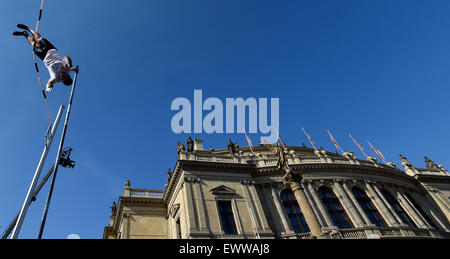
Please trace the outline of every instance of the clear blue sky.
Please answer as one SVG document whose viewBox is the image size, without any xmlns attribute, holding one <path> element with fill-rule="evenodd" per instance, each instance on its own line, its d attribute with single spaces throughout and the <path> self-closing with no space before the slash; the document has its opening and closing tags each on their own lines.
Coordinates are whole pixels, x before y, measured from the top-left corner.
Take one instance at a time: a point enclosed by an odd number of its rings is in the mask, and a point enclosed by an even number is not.
<svg viewBox="0 0 450 259">
<path fill-rule="evenodd" d="M 387 159 L 399 164 L 399 154 L 404 154 L 416 167 L 424 167 L 424 155 L 450 169 L 449 144 L 450 24 L 450 2 L 446 0 L 423 1 L 405 0 L 256 1 L 236 0 L 223 1 L 147 0 L 114 1 L 104 0 L 47 0 L 45 6 L 40 32 L 81 68 L 66 143 L 74 148 L 73 159 L 77 161 L 76 169 L 60 169 L 44 235 L 48 238 L 64 238 L 73 232 L 84 238 L 101 238 L 109 216 L 110 206 L 122 193 L 125 180 L 130 178 L 132 187 L 162 189 L 165 182 L 167 169 L 176 163 L 176 141 L 186 141 L 188 135 L 171 133 L 170 122 L 175 112 L 170 110 L 171 101 L 179 96 L 193 99 L 193 89 L 202 89 L 204 98 L 251 97 L 280 97 L 280 132 L 288 145 L 300 145 L 308 140 L 300 133 L 300 126 L 304 126 L 318 145 L 332 151 L 336 151 L 325 130 L 330 129 L 342 147 L 362 157 L 347 135 L 351 133 L 373 155 L 365 140 L 369 140 L 382 151 Z M 32 52 L 24 39 L 11 36 L 17 22 L 35 27 L 40 0 L 3 0 L 0 12 L 1 55 L 0 66 L 0 170 L 1 232 L 21 207 L 43 147 L 43 135 L 46 129 L 47 115 L 33 65 Z M 22 238 L 36 238 L 47 191 L 45 187 L 30 209 L 21 234 Z M 204 139 L 205 147 L 225 148 L 229 137 L 242 146 L 246 145 L 244 136 L 238 134 L 192 135 Z M 70 88 L 58 83 L 48 98 L 53 117 L 59 105 L 67 102 Z M 55 157 L 56 148 L 54 143 L 44 172 Z M 45 67 L 39 62 L 44 82 L 49 78 Z M 259 134 L 251 134 L 254 145 L 259 141 Z"/>
</svg>

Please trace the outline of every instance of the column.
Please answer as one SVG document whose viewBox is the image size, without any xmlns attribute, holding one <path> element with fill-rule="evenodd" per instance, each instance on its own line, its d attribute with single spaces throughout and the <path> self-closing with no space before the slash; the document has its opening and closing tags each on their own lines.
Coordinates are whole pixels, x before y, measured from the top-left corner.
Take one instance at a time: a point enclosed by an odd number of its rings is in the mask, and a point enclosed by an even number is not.
<svg viewBox="0 0 450 259">
<path fill-rule="evenodd" d="M 253 205 L 254 205 L 257 217 L 260 219 L 261 226 L 263 230 L 269 230 L 270 228 L 268 224 L 267 219 L 265 215 L 264 211 L 262 208 L 262 204 L 258 194 L 255 187 L 254 183 L 249 186 L 250 195 L 253 197 Z"/>
<path fill-rule="evenodd" d="M 258 230 L 261 229 L 260 223 L 258 218 L 256 214 L 256 210 L 253 203 L 252 198 L 248 189 L 248 184 L 250 184 L 248 180 L 241 180 L 241 185 L 245 198 L 247 206 L 249 213 L 250 219 L 253 225 L 253 228 L 255 232 L 255 235 L 259 235 Z"/>
<path fill-rule="evenodd" d="M 186 221 L 188 227 L 187 229 L 189 233 L 190 236 L 190 232 L 197 230 L 197 224 L 195 216 L 195 206 L 193 202 L 193 198 L 192 185 L 193 178 L 185 178 L 184 181 L 185 182 L 184 187 L 184 197 L 186 209 Z"/>
<path fill-rule="evenodd" d="M 282 216 L 278 214 L 277 213 L 277 208 L 272 205 L 274 205 L 272 195 L 271 197 L 271 192 L 270 187 L 266 184 L 262 185 L 262 186 L 264 198 L 266 204 L 261 204 L 261 206 L 265 206 L 264 205 L 268 206 L 267 210 L 268 210 L 271 217 L 274 229 L 272 230 L 276 233 L 281 232 L 284 230 L 281 220 Z"/>
<path fill-rule="evenodd" d="M 388 209 L 385 204 L 380 198 L 376 192 L 372 187 L 370 183 L 366 181 L 365 183 L 367 188 L 371 195 L 374 199 L 374 204 L 382 215 L 383 217 L 389 225 L 390 226 L 396 226 L 399 224 L 398 223 L 395 219 L 392 214 Z"/>
<path fill-rule="evenodd" d="M 389 202 L 388 203 L 384 196 L 378 188 L 376 184 L 375 185 L 374 183 L 373 188 L 378 195 L 385 204 L 390 211 L 391 213 L 391 215 L 393 215 L 396 221 L 401 225 L 405 225 L 405 224 L 393 208 Z"/>
<path fill-rule="evenodd" d="M 310 184 L 311 180 L 306 181 L 308 182 L 302 182 L 302 184 L 301 184 L 304 190 L 309 203 L 311 204 L 313 211 L 317 218 L 321 227 L 321 228 L 326 227 L 326 222 L 325 224 L 324 220 L 321 215 L 320 211 L 317 210 L 319 209 L 317 205 L 315 206 L 317 203 L 312 196 L 311 193 L 309 193 L 307 185 Z"/>
<path fill-rule="evenodd" d="M 339 181 L 334 181 L 334 185 L 336 188 L 338 192 L 342 197 L 343 198 L 342 203 L 345 209 L 348 213 L 354 223 L 355 223 L 356 227 L 363 227 L 364 225 L 360 216 L 353 205 L 351 200 L 348 197 L 341 185 L 341 181 L 337 180 Z"/>
<path fill-rule="evenodd" d="M 129 219 L 130 215 L 126 213 L 123 213 L 122 217 L 122 221 L 121 232 L 120 239 L 129 239 Z"/>
<path fill-rule="evenodd" d="M 244 227 L 243 228 L 240 212 L 239 207 L 235 198 L 233 198 L 232 201 L 233 212 L 235 212 L 234 215 L 235 213 L 236 226 L 238 234 L 242 234 L 245 239 L 246 237 L 246 235 Z"/>
<path fill-rule="evenodd" d="M 199 178 L 194 178 L 193 185 L 195 188 L 196 203 L 198 211 L 198 215 L 199 229 L 201 231 L 208 232 L 209 234 L 209 230 L 207 226 L 205 210 L 204 205 L 204 201 L 203 194 L 201 190 L 201 182 Z"/>
<path fill-rule="evenodd" d="M 427 197 L 422 195 L 416 195 L 415 193 L 411 193 L 411 194 L 417 203 L 424 208 L 425 212 L 429 211 L 428 215 L 435 225 L 440 227 L 446 231 L 450 231 L 446 225 L 443 221 L 442 214 L 436 214 L 436 211 L 435 206 L 431 205 L 431 203 Z"/>
<path fill-rule="evenodd" d="M 433 198 L 438 205 L 443 211 L 448 210 L 446 211 L 450 210 L 450 208 L 445 200 L 443 200 L 436 189 L 431 187 L 427 187 L 429 188 L 426 188 L 431 197 Z M 449 214 L 446 214 L 446 215 L 450 222 L 450 218 L 447 215 Z"/>
<path fill-rule="evenodd" d="M 328 212 L 324 207 L 321 200 L 320 199 L 314 189 L 311 183 L 308 183 L 308 187 L 309 191 L 311 194 L 321 213 L 321 214 L 325 221 L 324 227 L 335 228 L 337 228 L 331 220 L 331 219 L 329 216 Z"/>
<path fill-rule="evenodd" d="M 313 211 L 312 208 L 307 199 L 304 191 L 302 187 L 297 181 L 293 180 L 291 181 L 290 182 L 290 186 L 299 204 L 300 208 L 311 231 L 312 235 L 316 237 L 317 238 L 322 238 L 322 232 L 318 220 Z"/>
<path fill-rule="evenodd" d="M 343 185 L 344 189 L 349 197 L 350 198 L 357 209 L 362 218 L 366 225 L 373 225 L 373 224 L 367 216 L 364 211 L 361 207 L 358 201 L 357 201 L 348 185 L 344 180 Z"/>
<path fill-rule="evenodd" d="M 294 232 L 290 224 L 290 223 L 289 219 L 288 219 L 283 206 L 281 203 L 279 198 L 276 192 L 275 191 L 274 186 L 270 186 L 272 197 L 283 225 L 284 227 L 285 232 L 289 234 Z"/>
<path fill-rule="evenodd" d="M 412 218 L 415 222 L 418 227 L 421 228 L 427 228 L 427 227 L 419 212 L 418 212 L 405 196 L 403 192 L 403 190 L 399 190 L 398 188 L 394 188 L 394 189 L 396 192 L 398 198 L 403 205 L 406 209 L 406 211 Z"/>
</svg>

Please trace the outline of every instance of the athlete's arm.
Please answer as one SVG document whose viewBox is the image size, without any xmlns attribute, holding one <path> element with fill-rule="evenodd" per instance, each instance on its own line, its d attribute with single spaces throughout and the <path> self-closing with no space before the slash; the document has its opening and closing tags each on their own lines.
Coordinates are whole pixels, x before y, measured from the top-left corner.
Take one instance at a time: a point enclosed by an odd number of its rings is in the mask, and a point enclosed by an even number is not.
<svg viewBox="0 0 450 259">
<path fill-rule="evenodd" d="M 51 78 L 50 78 L 47 83 L 46 88 L 49 89 L 53 88 L 53 84 L 54 85 L 56 80 Z"/>
<path fill-rule="evenodd" d="M 73 67 L 72 65 L 72 61 L 70 57 L 69 56 L 65 56 L 65 62 L 67 66 L 68 66 L 71 71 L 75 71 L 77 74 L 79 71 L 78 65 L 77 67 Z"/>
</svg>

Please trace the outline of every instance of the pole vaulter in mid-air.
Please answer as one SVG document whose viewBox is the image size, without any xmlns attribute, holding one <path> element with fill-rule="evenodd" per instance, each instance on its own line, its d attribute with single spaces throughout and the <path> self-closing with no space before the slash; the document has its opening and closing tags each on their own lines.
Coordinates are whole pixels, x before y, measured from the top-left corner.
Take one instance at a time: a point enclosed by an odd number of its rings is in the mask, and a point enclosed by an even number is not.
<svg viewBox="0 0 450 259">
<path fill-rule="evenodd" d="M 27 26 L 22 24 L 18 24 L 17 27 L 25 31 L 17 31 L 13 32 L 13 36 L 24 36 L 28 41 L 33 48 L 36 54 L 43 62 L 49 71 L 50 77 L 46 85 L 46 91 L 47 93 L 51 91 L 55 83 L 61 82 L 68 86 L 70 86 L 73 82 L 69 72 L 74 71 L 78 74 L 78 66 L 73 68 L 71 58 L 67 56 L 63 57 L 53 44 L 39 34 L 38 32 L 34 31 Z M 30 31 L 31 35 L 28 34 Z"/>
</svg>

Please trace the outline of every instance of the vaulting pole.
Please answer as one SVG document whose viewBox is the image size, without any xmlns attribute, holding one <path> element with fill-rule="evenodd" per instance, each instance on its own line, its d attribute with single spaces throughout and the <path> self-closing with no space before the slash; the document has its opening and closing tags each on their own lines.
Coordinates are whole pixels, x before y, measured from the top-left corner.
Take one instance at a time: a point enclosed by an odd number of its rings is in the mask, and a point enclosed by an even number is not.
<svg viewBox="0 0 450 259">
<path fill-rule="evenodd" d="M 50 188 L 48 194 L 41 221 L 40 229 L 39 230 L 38 239 L 41 239 L 45 225 L 49 207 L 51 200 L 55 182 L 58 170 L 59 162 L 63 148 L 65 138 L 69 119 L 71 110 L 73 97 L 78 73 L 75 73 L 72 86 L 68 107 L 66 114 L 65 121 L 60 142 L 56 158 L 54 165 L 53 176 L 51 182 Z"/>
<path fill-rule="evenodd" d="M 18 217 L 12 234 L 11 239 L 17 239 L 21 229 L 21 228 L 29 206 L 33 197 L 34 192 L 36 185 L 38 181 L 49 150 L 51 146 L 55 132 L 59 123 L 62 113 L 65 107 L 61 105 L 54 123 L 49 136 L 45 144 L 45 146 L 39 162 L 25 199 Z"/>
<path fill-rule="evenodd" d="M 30 202 L 30 205 L 34 200 L 35 202 L 36 197 L 48 179 L 53 172 L 54 168 L 53 164 L 52 166 L 49 170 L 45 176 L 41 181 L 41 182 L 36 189 L 34 193 Z M 19 216 L 20 211 L 14 219 L 10 224 L 5 230 L 1 238 L 0 239 L 7 239 L 8 235 L 9 236 L 13 229 L 16 223 Z"/>
</svg>

